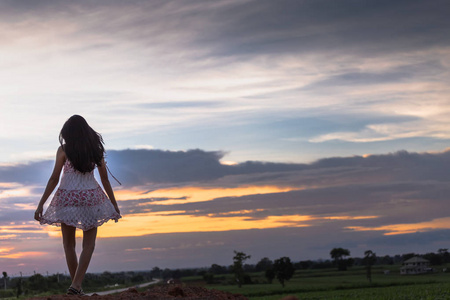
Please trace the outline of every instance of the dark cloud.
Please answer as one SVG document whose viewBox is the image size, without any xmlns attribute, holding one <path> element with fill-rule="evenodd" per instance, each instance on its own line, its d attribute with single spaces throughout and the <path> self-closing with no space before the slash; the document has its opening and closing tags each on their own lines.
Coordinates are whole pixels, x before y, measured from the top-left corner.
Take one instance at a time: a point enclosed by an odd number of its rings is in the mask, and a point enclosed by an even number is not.
<svg viewBox="0 0 450 300">
<path fill-rule="evenodd" d="M 326 52 L 348 51 L 357 52 L 361 55 L 372 55 L 378 52 L 393 52 L 424 48 L 436 45 L 448 45 L 449 21 L 447 17 L 450 7 L 445 1 L 433 1 L 432 5 L 425 1 L 366 1 L 362 2 L 348 1 L 342 1 L 334 3 L 327 1 L 258 1 L 229 7 L 221 13 L 215 15 L 217 25 L 209 29 L 216 43 L 220 43 L 220 50 L 223 54 L 256 53 L 296 53 L 317 51 Z M 206 39 L 207 43 L 212 39 Z"/>
<path fill-rule="evenodd" d="M 128 187 L 157 183 L 178 184 L 210 184 L 217 180 L 216 184 L 230 184 L 239 185 L 249 183 L 267 184 L 271 183 L 284 186 L 337 185 L 356 183 L 373 183 L 400 181 L 411 182 L 419 182 L 432 180 L 442 182 L 450 181 L 450 174 L 447 169 L 450 162 L 450 151 L 439 153 L 411 153 L 404 151 L 383 155 L 325 158 L 309 164 L 260 162 L 256 161 L 249 161 L 233 165 L 223 165 L 220 161 L 226 154 L 221 151 L 204 151 L 199 149 L 184 151 L 142 150 L 112 150 L 107 152 L 107 159 L 110 170 Z M 24 184 L 45 183 L 51 173 L 53 165 L 53 161 L 41 161 L 23 164 L 0 167 L 0 182 L 16 182 Z"/>
<path fill-rule="evenodd" d="M 447 229 L 443 230 L 437 230 L 422 232 L 417 232 L 409 234 L 388 235 L 367 239 L 370 244 L 382 246 L 400 246 L 407 245 L 414 248 L 409 252 L 413 251 L 417 251 L 417 246 L 428 245 L 433 245 L 438 242 L 443 243 L 448 243 L 448 237 L 450 233 L 450 230 Z M 433 249 L 429 249 L 429 248 L 425 251 L 430 252 L 436 252 L 439 248 Z"/>
<path fill-rule="evenodd" d="M 78 33 L 102 34 L 113 33 L 123 39 L 138 40 L 146 44 L 161 42 L 171 43 L 176 41 L 186 47 L 199 47 L 209 51 L 209 55 L 219 55 L 223 56 L 240 55 L 297 53 L 318 51 L 325 52 L 347 51 L 367 56 L 382 52 L 401 52 L 449 45 L 450 23 L 448 17 L 450 10 L 447 0 L 420 1 L 369 1 L 357 2 L 350 0 L 332 2 L 324 0 L 312 1 L 293 1 L 289 0 L 275 1 L 189 1 L 180 6 L 176 1 L 155 1 L 109 1 L 107 6 L 98 1 L 63 2 L 59 1 L 2 1 L 1 7 L 5 15 L 33 12 L 35 16 L 59 17 L 69 13 L 77 15 L 87 21 Z"/>
<path fill-rule="evenodd" d="M 410 153 L 403 151 L 392 154 L 363 157 L 351 157 L 323 159 L 310 164 L 268 164 L 253 162 L 242 163 L 235 166 L 219 166 L 225 169 L 209 177 L 210 184 L 218 186 L 261 185 L 270 185 L 292 187 L 301 189 L 287 192 L 249 195 L 238 197 L 224 197 L 202 202 L 161 205 L 154 201 L 142 200 L 147 205 L 134 206 L 130 203 L 129 213 L 163 212 L 172 212 L 177 215 L 186 215 L 220 217 L 246 216 L 250 219 L 263 219 L 271 216 L 298 215 L 310 215 L 320 219 L 314 224 L 320 224 L 321 220 L 329 216 L 378 216 L 374 219 L 356 220 L 341 222 L 343 228 L 347 226 L 363 226 L 374 227 L 395 224 L 424 222 L 448 216 L 450 212 L 446 205 L 450 191 L 448 170 L 450 159 L 450 152 L 436 153 Z M 198 185 L 207 184 L 208 180 L 202 179 L 202 182 L 192 183 Z M 145 149 L 141 154 L 152 152 Z M 305 224 L 301 222 L 297 225 Z"/>
<path fill-rule="evenodd" d="M 134 200 L 120 201 L 120 205 L 121 213 L 126 215 L 129 214 L 141 213 L 143 212 L 150 211 L 150 206 L 159 201 L 174 200 L 185 200 L 188 198 L 186 197 L 173 198 L 163 197 L 159 197 L 157 198 L 150 198 Z"/>
<path fill-rule="evenodd" d="M 48 179 L 51 174 L 53 166 L 53 161 L 39 161 L 26 164 L 19 164 L 7 166 L 0 166 L 0 182 L 17 182 L 25 184 L 38 183 L 46 183 Z"/>
<path fill-rule="evenodd" d="M 151 183 L 172 183 L 207 182 L 229 175 L 271 172 L 283 172 L 305 168 L 307 165 L 299 164 L 268 163 L 248 161 L 234 166 L 224 165 L 219 162 L 226 153 L 219 151 L 205 151 L 197 149 L 195 150 L 181 151 L 143 150 L 134 150 L 108 151 L 107 160 L 111 162 L 111 169 L 124 181 L 125 185 L 132 186 L 143 185 Z"/>
<path fill-rule="evenodd" d="M 4 225 L 8 225 L 12 222 L 25 222 L 34 220 L 34 210 L 25 210 L 18 207 L 6 207 L 2 205 L 2 206 L 0 210 L 0 226 Z M 38 199 L 35 201 L 37 206 Z"/>
<path fill-rule="evenodd" d="M 151 203 L 147 206 L 134 210 L 134 213 L 147 212 L 168 212 L 172 211 L 177 215 L 187 215 L 217 217 L 228 217 L 245 216 L 251 219 L 263 219 L 271 216 L 296 215 L 310 215 L 314 217 L 323 218 L 339 216 L 348 216 L 352 217 L 365 216 L 377 216 L 377 218 L 342 222 L 342 226 L 381 226 L 389 224 L 425 222 L 438 218 L 448 217 L 450 210 L 444 207 L 449 198 L 445 195 L 450 194 L 450 187 L 446 184 L 399 183 L 395 184 L 387 183 L 383 184 L 367 184 L 305 189 L 306 190 L 278 193 L 247 195 L 249 196 L 219 198 L 209 201 L 182 204 L 162 205 Z M 298 225 L 309 224 L 311 222 L 299 222 Z M 236 214 L 229 213 L 242 211 Z"/>
</svg>

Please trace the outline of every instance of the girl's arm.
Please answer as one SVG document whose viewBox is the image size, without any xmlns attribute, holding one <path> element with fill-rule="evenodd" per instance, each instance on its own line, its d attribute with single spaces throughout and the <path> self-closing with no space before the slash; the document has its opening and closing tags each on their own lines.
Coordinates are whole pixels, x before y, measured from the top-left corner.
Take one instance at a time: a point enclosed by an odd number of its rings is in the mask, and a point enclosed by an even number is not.
<svg viewBox="0 0 450 300">
<path fill-rule="evenodd" d="M 38 221 L 41 219 L 43 211 L 43 207 L 48 198 L 51 194 L 59 182 L 60 173 L 65 162 L 66 157 L 61 145 L 57 151 L 55 165 L 52 173 L 48 181 L 47 185 L 43 194 L 36 210 L 34 218 Z"/>
<path fill-rule="evenodd" d="M 103 186 L 108 197 L 109 198 L 118 214 L 120 214 L 120 211 L 117 204 L 114 193 L 109 180 L 107 171 L 106 167 L 106 163 L 103 158 L 101 165 L 102 166 L 98 166 L 98 170 L 101 180 Z"/>
</svg>

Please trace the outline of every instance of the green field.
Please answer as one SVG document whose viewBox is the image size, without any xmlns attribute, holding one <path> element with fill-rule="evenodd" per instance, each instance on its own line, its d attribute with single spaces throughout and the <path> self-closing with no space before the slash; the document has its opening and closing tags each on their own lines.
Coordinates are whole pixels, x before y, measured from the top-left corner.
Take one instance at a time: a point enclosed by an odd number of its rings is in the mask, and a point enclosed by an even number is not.
<svg viewBox="0 0 450 300">
<path fill-rule="evenodd" d="M 334 269 L 316 270 L 297 270 L 293 278 L 283 288 L 276 279 L 272 284 L 268 284 L 262 273 L 254 273 L 250 274 L 253 281 L 259 283 L 244 285 L 240 288 L 232 283 L 233 279 L 232 275 L 216 276 L 218 283 L 205 285 L 205 287 L 244 295 L 253 300 L 276 300 L 288 295 L 293 295 L 301 299 L 381 299 L 385 300 L 392 299 L 410 300 L 423 299 L 450 299 L 450 273 L 437 272 L 420 275 L 399 275 L 399 265 L 394 266 L 374 266 L 372 274 L 372 284 L 367 281 L 365 267 L 353 267 L 346 271 L 338 271 Z M 186 284 L 202 284 L 200 277 L 182 278 Z M 383 270 L 390 270 L 390 274 L 384 275 Z M 442 270 L 442 266 L 437 270 Z"/>
</svg>

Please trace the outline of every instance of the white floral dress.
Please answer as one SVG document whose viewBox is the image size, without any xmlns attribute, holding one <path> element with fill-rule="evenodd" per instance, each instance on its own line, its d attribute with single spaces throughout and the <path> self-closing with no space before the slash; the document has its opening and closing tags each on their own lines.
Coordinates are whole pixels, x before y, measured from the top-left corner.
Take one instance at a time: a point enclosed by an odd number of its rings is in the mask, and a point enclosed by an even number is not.
<svg viewBox="0 0 450 300">
<path fill-rule="evenodd" d="M 108 221 L 113 219 L 117 222 L 121 217 L 117 212 L 105 193 L 96 180 L 93 171 L 89 172 L 83 174 L 75 169 L 69 160 L 65 161 L 63 172 L 60 184 L 47 210 L 41 219 L 40 223 L 60 226 L 62 222 L 67 225 L 79 228 L 85 231 L 99 226 Z"/>
</svg>

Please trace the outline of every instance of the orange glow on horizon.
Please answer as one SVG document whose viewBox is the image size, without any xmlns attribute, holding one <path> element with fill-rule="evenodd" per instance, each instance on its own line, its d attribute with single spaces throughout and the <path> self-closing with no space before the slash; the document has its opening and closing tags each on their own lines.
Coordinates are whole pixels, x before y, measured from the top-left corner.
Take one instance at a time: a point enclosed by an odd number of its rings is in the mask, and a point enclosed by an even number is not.
<svg viewBox="0 0 450 300">
<path fill-rule="evenodd" d="M 4 258 L 15 259 L 21 258 L 29 256 L 33 257 L 46 255 L 48 253 L 44 252 L 33 251 L 30 251 L 26 252 L 21 252 L 6 254 L 0 254 L 0 258 Z"/>
<path fill-rule="evenodd" d="M 140 213 L 125 215 L 116 225 L 114 221 L 110 221 L 99 228 L 98 238 L 141 236 L 152 234 L 195 232 L 213 232 L 239 230 L 262 229 L 289 227 L 306 227 L 313 226 L 322 221 L 360 220 L 377 218 L 377 216 L 321 216 L 293 214 L 289 215 L 274 215 L 264 209 L 259 208 L 240 210 L 233 210 L 202 215 L 196 215 L 196 211 L 165 211 L 157 212 L 151 211 L 151 200 L 147 203 L 140 203 L 135 206 L 142 206 L 149 205 L 148 209 L 143 207 Z M 233 188 L 205 187 L 175 187 L 148 191 L 137 188 L 129 190 L 120 190 L 116 191 L 117 199 L 122 201 L 152 198 L 169 198 L 168 200 L 154 201 L 159 205 L 168 205 L 208 201 L 219 198 L 228 197 L 236 197 L 252 195 L 288 192 L 294 190 L 300 190 L 301 188 L 269 186 L 242 186 Z M 27 222 L 20 225 L 13 224 L 5 226 L 0 226 L 0 232 L 4 234 L 2 239 L 16 238 L 24 233 L 43 233 L 54 238 L 61 238 L 60 228 L 55 226 L 41 226 L 36 222 Z M 76 236 L 82 237 L 82 231 L 77 229 Z M 354 230 L 362 230 L 358 227 L 347 227 Z M 22 209 L 29 208 L 25 204 Z"/>
<path fill-rule="evenodd" d="M 253 218 L 247 214 L 265 211 L 261 209 L 250 210 L 234 211 L 224 213 L 210 214 L 198 216 L 188 214 L 184 211 L 153 212 L 130 215 L 126 215 L 117 223 L 111 220 L 100 227 L 98 233 L 99 238 L 138 236 L 153 234 L 197 232 L 209 232 L 239 230 L 264 229 L 286 227 L 309 227 L 315 225 L 322 220 L 331 220 L 335 221 L 348 220 L 360 220 L 377 218 L 377 216 L 328 216 L 324 217 L 318 216 L 293 214 L 295 215 L 269 216 L 261 218 Z M 60 238 L 61 234 L 60 228 L 55 226 L 45 226 L 42 231 L 46 233 L 51 237 Z M 82 231 L 77 229 L 76 236 L 82 238 Z"/>
<path fill-rule="evenodd" d="M 228 188 L 216 188 L 194 187 L 179 187 L 164 189 L 160 189 L 152 191 L 146 193 L 141 190 L 119 190 L 115 192 L 117 200 L 125 201 L 128 200 L 136 200 L 150 198 L 174 198 L 169 200 L 157 201 L 158 205 L 167 205 L 188 203 L 206 201 L 217 198 L 228 197 L 236 197 L 257 194 L 277 193 L 298 190 L 301 188 L 269 186 L 244 186 L 246 187 Z M 185 199 L 175 199 L 175 198 L 187 197 Z"/>
<path fill-rule="evenodd" d="M 110 222 L 104 225 L 99 230 L 98 236 L 102 238 L 129 236 L 139 236 L 151 234 L 173 233 L 192 232 L 206 232 L 255 229 L 265 229 L 283 227 L 307 227 L 311 225 L 302 223 L 313 219 L 309 216 L 294 215 L 282 216 L 269 216 L 263 219 L 251 219 L 247 216 L 231 217 L 217 217 L 213 218 L 206 216 L 178 215 L 169 215 L 175 212 L 168 212 L 167 214 L 153 213 L 127 216 L 118 222 L 121 224 L 114 224 Z"/>
<path fill-rule="evenodd" d="M 15 249 L 12 247 L 8 247 L 10 248 L 0 248 L 0 255 L 2 255 L 2 253 L 6 252 L 10 252 L 10 251 Z"/>
<path fill-rule="evenodd" d="M 47 254 L 46 252 L 35 251 L 15 252 L 14 254 L 13 250 L 16 248 L 12 247 L 8 247 L 10 248 L 0 248 L 0 258 L 4 258 L 15 259 L 24 257 L 29 256 L 41 256 Z"/>
<path fill-rule="evenodd" d="M 378 216 L 332 216 L 328 217 L 323 217 L 323 219 L 328 220 L 356 220 L 373 219 L 378 218 Z"/>
<path fill-rule="evenodd" d="M 349 229 L 356 231 L 386 231 L 383 235 L 390 235 L 405 234 L 419 232 L 423 232 L 432 230 L 443 229 L 450 229 L 450 216 L 445 218 L 440 218 L 425 222 L 416 223 L 408 224 L 395 224 L 375 227 L 353 226 L 345 227 Z"/>
</svg>

